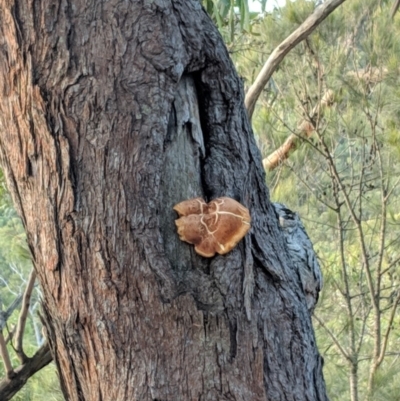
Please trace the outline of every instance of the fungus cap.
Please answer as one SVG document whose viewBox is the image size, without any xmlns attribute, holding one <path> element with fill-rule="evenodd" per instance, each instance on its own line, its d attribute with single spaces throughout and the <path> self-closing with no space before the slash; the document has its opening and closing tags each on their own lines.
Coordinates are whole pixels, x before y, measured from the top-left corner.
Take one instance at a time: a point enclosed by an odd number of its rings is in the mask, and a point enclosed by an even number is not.
<svg viewBox="0 0 400 401">
<path fill-rule="evenodd" d="M 250 224 L 251 220 L 249 210 L 235 200 L 228 197 L 223 197 L 215 199 L 207 204 L 202 198 L 195 198 L 181 202 L 174 206 L 174 210 L 179 214 L 180 218 L 175 221 L 177 228 L 178 234 L 181 240 L 195 245 L 195 251 L 199 254 L 205 257 L 212 257 L 217 253 L 222 255 L 227 253 L 234 248 L 250 229 Z"/>
</svg>

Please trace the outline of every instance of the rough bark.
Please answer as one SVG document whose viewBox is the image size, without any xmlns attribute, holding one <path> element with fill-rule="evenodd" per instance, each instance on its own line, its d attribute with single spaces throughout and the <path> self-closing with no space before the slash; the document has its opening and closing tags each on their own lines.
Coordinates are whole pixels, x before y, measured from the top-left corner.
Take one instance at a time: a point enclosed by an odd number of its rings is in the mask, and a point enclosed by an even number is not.
<svg viewBox="0 0 400 401">
<path fill-rule="evenodd" d="M 43 288 L 45 318 L 50 345 L 59 370 L 63 390 L 68 400 L 136 400 L 140 401 L 199 400 L 326 400 L 321 359 L 317 351 L 311 323 L 300 281 L 289 261 L 281 232 L 265 185 L 261 158 L 254 141 L 244 106 L 242 86 L 216 29 L 196 0 L 90 1 L 25 1 L 0 0 L 0 149 L 6 177 L 25 226 L 38 277 Z M 253 225 L 247 237 L 229 254 L 208 259 L 196 255 L 190 245 L 180 242 L 175 231 L 173 204 L 196 195 L 209 200 L 219 196 L 232 196 L 251 210 Z"/>
</svg>

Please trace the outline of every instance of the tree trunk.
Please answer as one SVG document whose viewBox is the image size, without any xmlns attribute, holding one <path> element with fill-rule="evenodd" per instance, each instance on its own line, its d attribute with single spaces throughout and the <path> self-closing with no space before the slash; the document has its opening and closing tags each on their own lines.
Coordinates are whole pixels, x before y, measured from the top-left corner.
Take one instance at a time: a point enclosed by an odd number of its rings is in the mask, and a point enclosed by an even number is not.
<svg viewBox="0 0 400 401">
<path fill-rule="evenodd" d="M 59 370 L 63 392 L 68 400 L 168 401 L 185 400 L 327 400 L 322 373 L 322 361 L 316 348 L 312 327 L 300 281 L 291 266 L 264 181 L 261 158 L 254 141 L 244 107 L 242 86 L 216 29 L 196 0 L 91 1 L 83 0 L 31 1 L 0 0 L 0 104 L 1 156 L 9 187 L 26 229 L 28 241 L 44 295 L 43 304 L 49 342 Z M 192 246 L 180 241 L 175 231 L 173 204 L 198 195 L 208 200 L 229 195 L 250 209 L 253 229 L 230 254 L 207 259 L 195 254 Z"/>
</svg>

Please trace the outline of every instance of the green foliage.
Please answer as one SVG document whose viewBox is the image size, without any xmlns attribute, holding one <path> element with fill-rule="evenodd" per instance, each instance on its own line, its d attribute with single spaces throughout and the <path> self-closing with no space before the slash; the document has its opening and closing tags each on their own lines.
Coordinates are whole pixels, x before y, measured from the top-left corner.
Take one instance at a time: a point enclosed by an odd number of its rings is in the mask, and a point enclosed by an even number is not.
<svg viewBox="0 0 400 401">
<path fill-rule="evenodd" d="M 331 400 L 350 399 L 349 380 L 351 365 L 337 345 L 349 355 L 358 371 L 357 390 L 361 399 L 380 400 L 398 400 L 400 375 L 397 362 L 400 337 L 398 309 L 391 322 L 391 314 L 399 291 L 400 257 L 399 213 L 400 193 L 400 91 L 400 19 L 390 20 L 390 3 L 359 0 L 345 3 L 320 26 L 315 33 L 293 50 L 284 60 L 266 87 L 253 115 L 253 124 L 264 158 L 273 152 L 293 133 L 297 133 L 301 122 L 306 121 L 327 90 L 333 90 L 335 103 L 314 120 L 317 129 L 284 164 L 266 176 L 274 200 L 282 202 L 300 213 L 319 256 L 324 276 L 324 287 L 316 313 L 315 327 L 318 343 L 325 360 L 325 376 Z M 313 2 L 298 0 L 264 17 L 255 28 L 256 37 L 242 38 L 231 46 L 236 65 L 247 85 L 251 83 L 272 50 L 302 22 L 314 7 Z M 380 348 L 390 323 L 392 327 L 383 361 L 371 377 L 377 320 L 381 331 Z M 378 311 L 374 310 L 372 298 L 376 298 Z M 366 245 L 363 251 L 361 237 Z"/>
<path fill-rule="evenodd" d="M 224 37 L 225 42 L 229 45 L 239 38 L 244 33 L 254 33 L 252 28 L 259 18 L 258 13 L 250 10 L 249 0 L 202 0 L 203 6 L 219 28 Z M 264 10 L 267 2 L 266 0 L 261 0 L 261 9 Z"/>
<path fill-rule="evenodd" d="M 21 390 L 13 397 L 13 401 L 63 401 L 64 399 L 60 389 L 59 380 L 54 364 L 52 363 L 34 375 Z"/>
<path fill-rule="evenodd" d="M 32 267 L 31 257 L 26 241 L 25 233 L 21 221 L 13 207 L 10 197 L 5 187 L 4 178 L 0 169 L 0 305 L 5 310 L 9 307 L 19 294 L 22 294 L 26 286 L 28 277 Z M 51 364 L 31 378 L 21 391 L 12 398 L 16 401 L 35 401 L 48 400 L 60 401 L 64 399 L 61 393 L 59 383 L 54 364 Z M 40 303 L 40 289 L 36 286 L 31 298 L 29 315 L 24 334 L 24 351 L 28 356 L 32 356 L 43 342 L 41 331 L 41 324 L 37 314 Z M 7 322 L 7 327 L 3 332 L 5 336 L 17 325 L 20 309 L 16 309 Z M 17 367 L 19 362 L 9 342 L 8 348 L 13 366 Z M 3 364 L 0 360 L 0 381 L 4 376 L 4 369 Z"/>
</svg>

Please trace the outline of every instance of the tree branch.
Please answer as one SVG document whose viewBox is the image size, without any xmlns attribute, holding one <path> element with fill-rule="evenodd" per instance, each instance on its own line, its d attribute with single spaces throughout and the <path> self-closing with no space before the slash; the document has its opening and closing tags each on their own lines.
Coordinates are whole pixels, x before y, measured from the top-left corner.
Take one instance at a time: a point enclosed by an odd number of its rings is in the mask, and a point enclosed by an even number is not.
<svg viewBox="0 0 400 401">
<path fill-rule="evenodd" d="M 323 4 L 316 8 L 312 14 L 290 35 L 276 47 L 267 60 L 252 86 L 249 89 L 246 95 L 245 102 L 249 117 L 251 119 L 254 111 L 255 105 L 262 91 L 277 67 L 289 51 L 313 32 L 319 24 L 331 14 L 338 6 L 342 4 L 345 0 L 326 0 Z"/>
<path fill-rule="evenodd" d="M 386 269 L 384 269 L 381 273 L 382 276 L 389 271 L 394 267 L 395 267 L 398 262 L 400 262 L 400 256 L 395 259 L 388 265 Z"/>
<path fill-rule="evenodd" d="M 282 145 L 267 157 L 263 159 L 263 165 L 265 169 L 272 170 L 276 168 L 280 163 L 288 158 L 291 152 L 292 152 L 298 148 L 301 138 L 309 138 L 315 129 L 315 125 L 314 120 L 317 115 L 320 119 L 321 118 L 326 107 L 330 106 L 333 102 L 334 96 L 332 90 L 328 90 L 313 109 L 308 119 L 303 120 L 298 127 L 298 133 L 291 134 Z"/>
<path fill-rule="evenodd" d="M 0 355 L 3 360 L 4 365 L 7 377 L 7 379 L 11 379 L 13 376 L 14 372 L 9 355 L 4 337 L 2 331 L 0 331 Z"/>
<path fill-rule="evenodd" d="M 14 324 L 11 329 L 10 331 L 9 329 L 7 336 L 5 338 L 5 343 L 7 344 L 11 341 L 14 336 L 16 328 L 16 327 Z"/>
<path fill-rule="evenodd" d="M 5 327 L 8 319 L 16 308 L 20 305 L 22 299 L 22 295 L 20 295 L 16 297 L 13 302 L 8 308 L 5 312 L 0 311 L 0 331 L 2 331 Z"/>
<path fill-rule="evenodd" d="M 382 363 L 384 358 L 391 330 L 393 329 L 393 323 L 397 308 L 400 302 L 400 292 L 399 290 L 397 296 L 394 301 L 389 319 L 387 328 L 385 334 L 384 334 L 381 348 L 379 357 L 377 361 L 377 363 L 378 367 Z"/>
<path fill-rule="evenodd" d="M 395 1 L 392 7 L 391 12 L 391 18 L 393 19 L 400 5 L 400 0 L 395 0 Z"/>
<path fill-rule="evenodd" d="M 351 362 L 351 359 L 347 351 L 341 346 L 340 342 L 336 337 L 334 333 L 330 330 L 320 318 L 314 314 L 313 317 L 321 326 L 327 333 L 332 340 L 335 345 L 345 359 Z"/>
<path fill-rule="evenodd" d="M 26 384 L 27 380 L 37 372 L 46 366 L 52 361 L 52 357 L 48 343 L 47 342 L 36 352 L 32 358 L 27 358 L 25 363 L 14 370 L 12 378 L 7 377 L 0 381 L 0 400 L 4 401 L 8 401 Z"/>
<path fill-rule="evenodd" d="M 11 378 L 14 374 L 14 372 L 10 358 L 7 348 L 7 341 L 4 337 L 3 330 L 6 326 L 7 321 L 13 312 L 19 305 L 21 302 L 23 296 L 19 295 L 8 308 L 5 312 L 0 311 L 0 355 L 3 361 L 7 377 L 7 378 Z"/>
<path fill-rule="evenodd" d="M 22 306 L 19 318 L 15 336 L 15 351 L 21 363 L 24 363 L 27 357 L 23 351 L 23 337 L 27 316 L 28 314 L 30 301 L 34 285 L 36 278 L 36 272 L 32 269 L 29 277 L 27 286 L 24 293 L 23 298 Z"/>
</svg>

